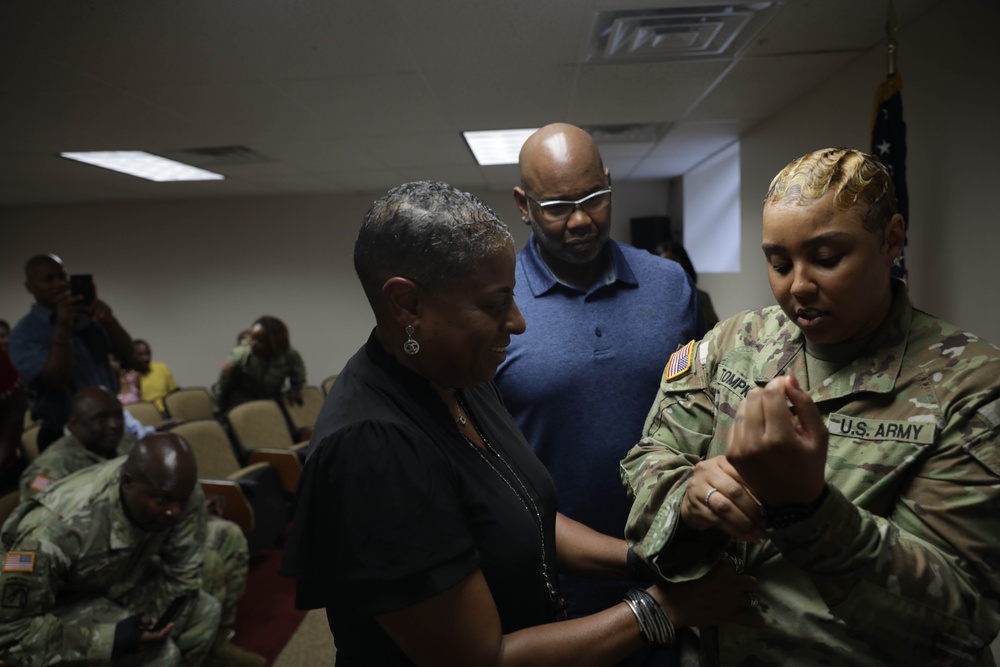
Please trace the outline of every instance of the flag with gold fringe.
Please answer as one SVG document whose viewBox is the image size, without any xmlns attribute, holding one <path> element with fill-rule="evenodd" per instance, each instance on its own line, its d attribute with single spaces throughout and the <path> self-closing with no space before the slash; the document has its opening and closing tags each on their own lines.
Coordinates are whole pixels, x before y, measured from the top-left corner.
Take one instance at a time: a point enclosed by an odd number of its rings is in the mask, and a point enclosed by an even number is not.
<svg viewBox="0 0 1000 667">
<path fill-rule="evenodd" d="M 879 159 L 887 168 L 892 178 L 896 193 L 898 209 L 905 221 L 907 230 L 907 243 L 910 220 L 908 213 L 908 193 L 906 181 L 906 126 L 903 118 L 902 87 L 901 75 L 895 71 L 878 88 L 875 95 L 871 133 L 871 153 Z M 893 268 L 893 275 L 898 278 L 906 279 L 905 259 Z"/>
</svg>

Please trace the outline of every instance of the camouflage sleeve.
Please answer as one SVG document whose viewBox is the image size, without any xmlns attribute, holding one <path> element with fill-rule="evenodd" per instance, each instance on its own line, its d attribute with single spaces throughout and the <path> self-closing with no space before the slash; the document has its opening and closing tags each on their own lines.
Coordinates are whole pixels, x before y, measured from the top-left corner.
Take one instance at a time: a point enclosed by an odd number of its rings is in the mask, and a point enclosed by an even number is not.
<svg viewBox="0 0 1000 667">
<path fill-rule="evenodd" d="M 298 352 L 290 348 L 288 352 L 289 374 L 290 389 L 301 389 L 306 382 L 306 371 L 303 360 Z"/>
<path fill-rule="evenodd" d="M 67 471 L 62 466 L 56 467 L 39 462 L 36 458 L 23 472 L 19 481 L 19 501 L 23 503 L 39 494 L 58 480 L 67 475 Z"/>
<path fill-rule="evenodd" d="M 88 625 L 78 622 L 64 625 L 60 618 L 50 613 L 71 565 L 70 555 L 83 550 L 75 531 L 68 530 L 58 521 L 51 520 L 47 510 L 39 508 L 26 517 L 27 511 L 34 508 L 34 502 L 20 506 L 17 513 L 22 519 L 8 546 L 5 536 L 3 569 L 0 573 L 0 658 L 21 667 L 37 667 L 58 663 L 78 663 L 109 664 L 114 640 L 115 624 L 98 622 Z"/>
<path fill-rule="evenodd" d="M 234 370 L 238 373 L 240 364 L 243 356 L 241 353 L 244 347 L 237 347 L 230 354 L 220 369 L 220 374 L 217 382 L 212 386 L 213 394 L 217 407 L 220 412 L 225 412 L 230 407 L 233 384 L 233 378 Z"/>
<path fill-rule="evenodd" d="M 888 518 L 878 517 L 854 505 L 835 488 L 812 519 L 769 535 L 785 557 L 809 573 L 832 613 L 874 643 L 890 646 L 901 664 L 945 665 L 968 661 L 985 649 L 1000 628 L 1000 511 L 1000 390 L 992 388 L 955 405 L 926 461 L 922 464 Z"/>
<path fill-rule="evenodd" d="M 145 598 L 151 606 L 148 613 L 157 614 L 154 610 L 162 610 L 175 598 L 195 592 L 201 588 L 201 578 L 207 532 L 206 525 L 207 520 L 206 501 L 200 485 L 196 484 L 181 519 L 171 530 L 169 535 L 162 545 L 159 553 L 163 576 L 153 582 L 152 590 Z"/>
<path fill-rule="evenodd" d="M 20 499 L 22 503 L 38 495 L 56 482 L 96 463 L 99 459 L 85 451 L 79 451 L 65 446 L 61 441 L 57 441 L 31 463 L 22 474 L 20 480 Z"/>
<path fill-rule="evenodd" d="M 711 383 L 719 332 L 713 330 L 705 339 L 690 346 L 686 369 L 671 368 L 671 364 L 680 363 L 685 350 L 683 346 L 672 356 L 665 369 L 658 392 L 644 426 L 642 438 L 621 463 L 621 477 L 633 502 L 625 531 L 625 537 L 632 549 L 668 581 L 680 581 L 699 577 L 710 569 L 729 539 L 720 531 L 690 532 L 680 521 L 680 503 L 694 466 L 702 459 L 715 454 L 709 451 L 715 426 L 713 395 Z M 683 548 L 672 548 L 675 542 L 683 542 Z M 679 533 L 685 539 L 673 540 Z"/>
<path fill-rule="evenodd" d="M 32 489 L 33 483 L 39 474 L 39 468 L 33 461 L 25 469 L 22 473 L 19 479 L 19 501 L 22 503 L 31 498 L 37 492 Z M 39 484 L 45 484 L 40 479 Z"/>
</svg>

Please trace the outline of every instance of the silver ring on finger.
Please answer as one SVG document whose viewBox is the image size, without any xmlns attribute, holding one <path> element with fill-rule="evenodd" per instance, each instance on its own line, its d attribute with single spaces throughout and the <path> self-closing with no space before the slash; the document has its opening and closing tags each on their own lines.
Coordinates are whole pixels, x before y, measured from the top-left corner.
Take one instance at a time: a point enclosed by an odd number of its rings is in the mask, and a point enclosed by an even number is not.
<svg viewBox="0 0 1000 667">
<path fill-rule="evenodd" d="M 727 556 L 732 562 L 735 568 L 735 573 L 738 575 L 743 573 L 745 566 L 744 562 L 742 559 L 735 556 Z"/>
<path fill-rule="evenodd" d="M 711 487 L 706 494 L 704 500 L 705 504 L 710 507 L 709 501 L 711 497 L 719 489 L 715 487 Z"/>
</svg>

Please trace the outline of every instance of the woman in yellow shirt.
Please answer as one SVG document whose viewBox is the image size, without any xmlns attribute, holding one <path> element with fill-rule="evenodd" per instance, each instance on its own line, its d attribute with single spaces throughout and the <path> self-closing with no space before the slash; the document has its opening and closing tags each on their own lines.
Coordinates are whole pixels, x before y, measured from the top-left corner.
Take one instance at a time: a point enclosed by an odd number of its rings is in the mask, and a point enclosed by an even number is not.
<svg viewBox="0 0 1000 667">
<path fill-rule="evenodd" d="M 164 410 L 163 396 L 179 388 L 170 369 L 163 363 L 151 360 L 151 349 L 148 343 L 140 338 L 133 341 L 134 351 L 131 368 L 122 370 L 119 398 L 123 404 L 141 400 L 153 402 L 162 414 Z"/>
</svg>

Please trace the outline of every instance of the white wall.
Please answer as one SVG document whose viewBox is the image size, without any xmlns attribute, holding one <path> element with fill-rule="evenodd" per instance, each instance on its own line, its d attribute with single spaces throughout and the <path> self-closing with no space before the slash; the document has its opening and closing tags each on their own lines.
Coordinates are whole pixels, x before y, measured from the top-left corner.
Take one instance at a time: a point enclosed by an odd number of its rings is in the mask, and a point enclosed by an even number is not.
<svg viewBox="0 0 1000 667">
<path fill-rule="evenodd" d="M 740 180 L 739 143 L 720 151 L 684 175 L 683 182 L 684 218 L 683 227 L 683 244 L 700 279 L 703 274 L 714 273 L 738 273 L 741 266 L 740 247 Z"/>
<path fill-rule="evenodd" d="M 325 376 L 336 372 L 365 340 L 374 322 L 353 270 L 352 247 L 360 221 L 378 193 L 359 195 L 11 208 L 0 209 L 0 317 L 14 323 L 29 310 L 32 299 L 23 286 L 23 264 L 32 255 L 46 251 L 60 255 L 70 273 L 93 273 L 99 294 L 133 336 L 149 339 L 155 358 L 168 364 L 182 386 L 205 386 L 215 382 L 220 365 L 234 343 L 237 332 L 265 313 L 275 315 L 288 324 L 293 345 L 304 357 L 310 384 L 318 384 Z M 612 231 L 617 238 L 628 239 L 630 217 L 666 214 L 666 184 L 662 182 L 616 184 Z M 477 192 L 510 226 L 519 250 L 530 235 L 509 193 Z"/>
<path fill-rule="evenodd" d="M 996 258 L 1000 243 L 995 192 L 1000 182 L 1000 79 L 993 32 L 1000 19 L 1000 3 L 977 0 L 954 0 L 941 4 L 913 24 L 903 27 L 898 34 L 908 149 L 908 180 L 911 215 L 907 258 L 912 298 L 915 305 L 1000 344 L 1000 311 L 996 294 L 1000 284 L 1000 263 Z M 738 274 L 706 274 L 699 282 L 711 295 L 720 317 L 772 302 L 760 249 L 760 204 L 770 179 L 794 157 L 825 146 L 847 146 L 868 149 L 874 91 L 885 75 L 885 49 L 877 48 L 746 134 L 741 141 L 742 242 L 742 271 Z"/>
</svg>

